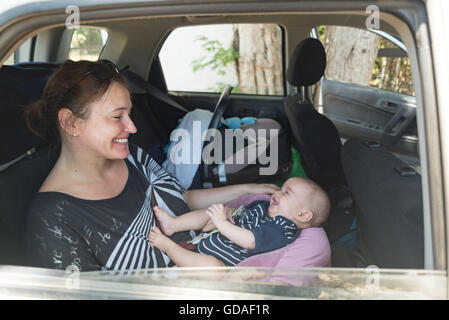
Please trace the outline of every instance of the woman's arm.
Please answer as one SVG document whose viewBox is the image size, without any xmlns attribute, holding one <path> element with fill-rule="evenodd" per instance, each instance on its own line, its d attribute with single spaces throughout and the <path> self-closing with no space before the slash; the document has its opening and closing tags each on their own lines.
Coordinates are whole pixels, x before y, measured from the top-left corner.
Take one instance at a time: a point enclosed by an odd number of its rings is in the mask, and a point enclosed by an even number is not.
<svg viewBox="0 0 449 320">
<path fill-rule="evenodd" d="M 215 203 L 225 203 L 242 196 L 249 194 L 272 194 L 280 188 L 273 184 L 239 184 L 229 186 L 206 189 L 190 190 L 186 191 L 183 195 L 185 201 L 192 210 L 196 210 L 206 208 Z"/>
</svg>

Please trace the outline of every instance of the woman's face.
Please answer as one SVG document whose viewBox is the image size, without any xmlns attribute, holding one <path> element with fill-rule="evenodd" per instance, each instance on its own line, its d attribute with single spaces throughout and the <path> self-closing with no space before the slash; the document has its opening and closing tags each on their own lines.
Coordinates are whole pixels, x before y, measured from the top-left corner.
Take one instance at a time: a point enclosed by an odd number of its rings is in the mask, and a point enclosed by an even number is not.
<svg viewBox="0 0 449 320">
<path fill-rule="evenodd" d="M 74 139 L 76 143 L 88 151 L 94 154 L 107 159 L 124 159 L 129 156 L 128 141 L 129 135 L 138 131 L 129 116 L 131 111 L 132 105 L 129 92 L 126 88 L 117 82 L 113 81 L 106 92 L 99 100 L 92 103 L 88 106 L 89 110 L 89 118 L 79 121 L 79 136 Z"/>
</svg>

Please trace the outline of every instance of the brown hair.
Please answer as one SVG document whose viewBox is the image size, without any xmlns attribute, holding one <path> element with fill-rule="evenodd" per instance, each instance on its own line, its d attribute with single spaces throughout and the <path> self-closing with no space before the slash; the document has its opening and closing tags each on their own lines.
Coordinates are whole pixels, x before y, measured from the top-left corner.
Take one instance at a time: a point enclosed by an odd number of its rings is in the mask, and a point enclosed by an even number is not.
<svg viewBox="0 0 449 320">
<path fill-rule="evenodd" d="M 53 147 L 59 147 L 61 142 L 61 136 L 58 115 L 59 111 L 63 108 L 68 108 L 77 117 L 85 119 L 89 117 L 89 112 L 88 105 L 97 100 L 105 93 L 114 80 L 130 90 L 123 76 L 119 73 L 115 73 L 111 77 L 104 79 L 99 79 L 94 76 L 93 71 L 101 66 L 104 69 L 104 62 L 78 61 L 66 60 L 55 72 L 49 79 L 46 84 L 43 91 L 42 97 L 28 106 L 24 112 L 25 121 L 29 129 L 36 135 L 44 139 Z"/>
</svg>

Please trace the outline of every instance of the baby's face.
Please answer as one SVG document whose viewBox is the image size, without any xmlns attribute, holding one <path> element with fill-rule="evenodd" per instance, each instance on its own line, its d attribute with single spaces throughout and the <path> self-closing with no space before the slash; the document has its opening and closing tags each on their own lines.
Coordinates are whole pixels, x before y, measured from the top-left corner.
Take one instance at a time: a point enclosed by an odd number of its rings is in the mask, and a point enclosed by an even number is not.
<svg viewBox="0 0 449 320">
<path fill-rule="evenodd" d="M 290 179 L 285 182 L 280 191 L 275 192 L 272 196 L 268 210 L 268 216 L 272 218 L 279 215 L 283 216 L 291 220 L 294 218 L 297 213 L 304 209 L 305 191 L 308 186 L 297 179 Z"/>
</svg>

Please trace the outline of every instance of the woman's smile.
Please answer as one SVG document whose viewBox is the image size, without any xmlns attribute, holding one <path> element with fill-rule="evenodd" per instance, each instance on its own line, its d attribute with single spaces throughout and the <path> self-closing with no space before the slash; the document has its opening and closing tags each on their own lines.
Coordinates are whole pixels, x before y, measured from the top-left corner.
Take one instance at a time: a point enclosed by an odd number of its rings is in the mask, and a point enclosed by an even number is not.
<svg viewBox="0 0 449 320">
<path fill-rule="evenodd" d="M 121 144 L 127 144 L 128 142 L 128 138 L 115 138 L 114 137 L 113 142 Z"/>
</svg>

